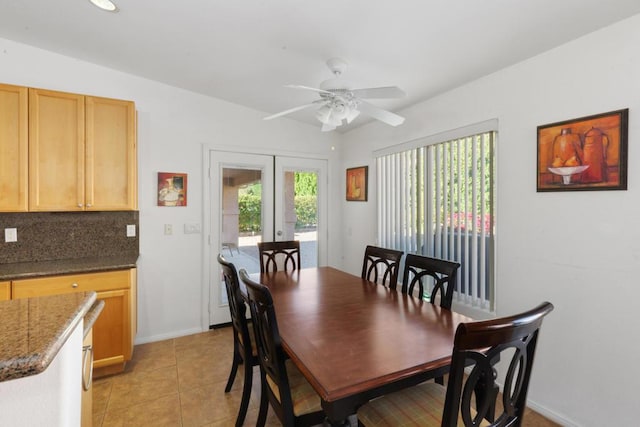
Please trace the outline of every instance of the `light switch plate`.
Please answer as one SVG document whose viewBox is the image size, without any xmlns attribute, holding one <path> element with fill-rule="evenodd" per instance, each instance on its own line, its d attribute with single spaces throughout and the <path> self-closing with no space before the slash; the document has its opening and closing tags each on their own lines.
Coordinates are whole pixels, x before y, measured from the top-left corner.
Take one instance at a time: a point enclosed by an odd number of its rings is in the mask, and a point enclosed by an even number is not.
<svg viewBox="0 0 640 427">
<path fill-rule="evenodd" d="M 164 227 L 164 234 L 167 235 L 172 235 L 173 233 L 173 231 L 172 224 L 165 224 Z"/>
<path fill-rule="evenodd" d="M 17 228 L 5 228 L 5 242 L 17 242 Z"/>
<path fill-rule="evenodd" d="M 135 237 L 136 235 L 136 226 L 135 224 L 131 224 L 126 226 L 126 236 L 129 237 Z"/>
</svg>

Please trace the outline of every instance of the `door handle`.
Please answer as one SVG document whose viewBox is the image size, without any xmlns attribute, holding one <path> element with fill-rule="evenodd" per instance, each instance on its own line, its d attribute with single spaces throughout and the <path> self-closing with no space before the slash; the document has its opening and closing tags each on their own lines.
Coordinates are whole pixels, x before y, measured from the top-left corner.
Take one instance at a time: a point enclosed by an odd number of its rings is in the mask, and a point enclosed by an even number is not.
<svg viewBox="0 0 640 427">
<path fill-rule="evenodd" d="M 278 230 L 276 234 L 279 238 L 280 237 L 283 235 L 283 232 L 280 230 Z"/>
</svg>

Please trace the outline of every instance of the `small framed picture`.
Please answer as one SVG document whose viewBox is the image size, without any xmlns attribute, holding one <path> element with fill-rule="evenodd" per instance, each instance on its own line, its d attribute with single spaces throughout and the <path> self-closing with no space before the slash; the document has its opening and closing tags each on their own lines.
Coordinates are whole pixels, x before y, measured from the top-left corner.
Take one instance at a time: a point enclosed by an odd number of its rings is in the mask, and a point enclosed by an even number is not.
<svg viewBox="0 0 640 427">
<path fill-rule="evenodd" d="M 539 126 L 537 130 L 537 192 L 601 190 L 627 190 L 627 151 L 628 109 L 605 113 Z"/>
<path fill-rule="evenodd" d="M 187 173 L 178 173 L 158 172 L 158 182 L 157 205 L 160 206 L 187 206 Z"/>
<path fill-rule="evenodd" d="M 368 166 L 362 166 L 346 169 L 346 201 L 368 201 Z"/>
</svg>

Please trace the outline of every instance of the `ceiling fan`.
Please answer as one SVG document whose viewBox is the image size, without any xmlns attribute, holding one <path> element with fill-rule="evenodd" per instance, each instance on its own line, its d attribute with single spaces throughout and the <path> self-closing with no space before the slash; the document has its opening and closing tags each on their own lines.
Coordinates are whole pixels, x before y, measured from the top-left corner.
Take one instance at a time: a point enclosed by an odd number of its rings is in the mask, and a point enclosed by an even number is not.
<svg viewBox="0 0 640 427">
<path fill-rule="evenodd" d="M 299 85 L 288 85 L 284 87 L 307 90 L 317 92 L 320 98 L 308 104 L 296 107 L 265 117 L 264 120 L 269 120 L 312 107 L 317 107 L 316 117 L 322 124 L 322 131 L 330 131 L 343 124 L 352 122 L 358 115 L 362 113 L 392 126 L 397 126 L 403 123 L 405 119 L 401 116 L 368 103 L 363 99 L 382 99 L 401 98 L 407 95 L 397 86 L 371 88 L 351 89 L 348 83 L 341 79 L 341 75 L 348 65 L 344 60 L 337 58 L 332 58 L 325 62 L 335 77 L 322 82 L 318 88 Z"/>
</svg>

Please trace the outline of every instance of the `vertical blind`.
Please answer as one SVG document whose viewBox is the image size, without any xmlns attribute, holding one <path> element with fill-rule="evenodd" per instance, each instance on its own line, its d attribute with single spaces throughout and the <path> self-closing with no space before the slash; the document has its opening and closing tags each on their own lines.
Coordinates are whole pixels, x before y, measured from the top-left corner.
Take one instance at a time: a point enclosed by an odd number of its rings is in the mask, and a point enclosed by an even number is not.
<svg viewBox="0 0 640 427">
<path fill-rule="evenodd" d="M 434 144 L 414 148 L 377 157 L 378 219 L 378 241 L 381 246 L 402 250 L 406 252 L 455 261 L 461 264 L 454 296 L 455 301 L 493 311 L 494 293 L 494 206 L 495 146 L 496 132 L 490 131 Z"/>
</svg>

